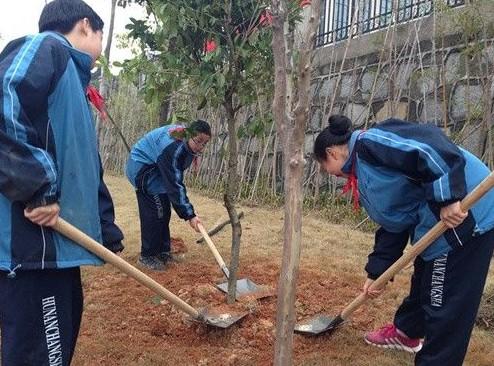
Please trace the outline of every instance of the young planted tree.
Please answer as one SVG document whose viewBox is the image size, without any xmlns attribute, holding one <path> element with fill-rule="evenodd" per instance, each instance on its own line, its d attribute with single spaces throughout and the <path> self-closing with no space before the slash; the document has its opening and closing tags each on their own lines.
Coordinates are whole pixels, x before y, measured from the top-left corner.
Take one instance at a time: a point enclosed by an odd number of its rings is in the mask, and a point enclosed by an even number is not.
<svg viewBox="0 0 494 366">
<path fill-rule="evenodd" d="M 141 55 L 125 64 L 126 69 L 146 78 L 145 89 L 147 101 L 158 100 L 169 100 L 170 96 L 185 93 L 193 100 L 197 100 L 197 109 L 201 109 L 208 105 L 214 108 L 223 108 L 226 117 L 228 138 L 228 165 L 224 201 L 232 226 L 232 248 L 231 255 L 228 302 L 234 302 L 236 288 L 236 274 L 239 262 L 241 226 L 235 206 L 239 188 L 237 134 L 237 114 L 242 107 L 252 104 L 259 93 L 263 95 L 269 93 L 272 82 L 272 56 L 270 46 L 271 36 L 269 28 L 265 27 L 269 21 L 266 17 L 266 6 L 263 1 L 253 0 L 244 1 L 226 0 L 222 1 L 188 0 L 149 0 L 144 2 L 151 17 L 149 21 L 133 20 L 129 26 L 130 37 L 139 40 L 142 51 Z M 189 115 L 196 114 L 190 110 Z"/>
<path fill-rule="evenodd" d="M 298 275 L 301 239 L 302 213 L 302 190 L 304 166 L 304 147 L 305 127 L 309 112 L 310 100 L 309 90 L 311 75 L 311 56 L 318 24 L 321 1 L 313 1 L 308 10 L 308 22 L 302 27 L 295 27 L 289 16 L 290 12 L 289 7 L 294 5 L 285 0 L 272 0 L 273 30 L 273 41 L 272 45 L 275 65 L 275 92 L 273 104 L 273 112 L 278 133 L 281 139 L 283 154 L 285 201 L 284 230 L 284 239 L 282 267 L 278 285 L 278 296 L 276 334 L 274 365 L 292 365 L 292 355 L 293 331 L 295 320 L 295 291 Z M 302 34 L 296 35 L 297 29 Z"/>
</svg>

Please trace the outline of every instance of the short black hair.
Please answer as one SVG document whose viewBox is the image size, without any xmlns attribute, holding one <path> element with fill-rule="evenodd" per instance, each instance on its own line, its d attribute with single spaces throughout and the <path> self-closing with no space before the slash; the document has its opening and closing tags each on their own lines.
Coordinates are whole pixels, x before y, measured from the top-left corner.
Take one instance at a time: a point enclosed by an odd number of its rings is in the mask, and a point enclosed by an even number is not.
<svg viewBox="0 0 494 366">
<path fill-rule="evenodd" d="M 201 133 L 205 134 L 211 137 L 211 128 L 208 122 L 207 122 L 203 120 L 199 119 L 191 123 L 189 127 L 193 134 L 195 136 Z"/>
<path fill-rule="evenodd" d="M 69 33 L 74 27 L 77 22 L 85 18 L 89 20 L 92 30 L 96 32 L 102 30 L 104 25 L 103 21 L 93 9 L 82 0 L 53 0 L 44 7 L 40 16 L 38 24 L 39 28 L 39 32 L 50 31 L 55 31 L 64 34 Z"/>
</svg>

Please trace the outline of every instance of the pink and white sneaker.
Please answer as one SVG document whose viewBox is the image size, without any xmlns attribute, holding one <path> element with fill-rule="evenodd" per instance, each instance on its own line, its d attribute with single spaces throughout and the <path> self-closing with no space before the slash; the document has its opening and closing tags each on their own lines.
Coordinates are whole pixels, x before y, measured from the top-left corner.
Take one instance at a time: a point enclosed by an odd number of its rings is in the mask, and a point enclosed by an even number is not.
<svg viewBox="0 0 494 366">
<path fill-rule="evenodd" d="M 402 332 L 393 324 L 389 324 L 377 330 L 370 332 L 365 335 L 364 339 L 366 343 L 371 345 L 383 348 L 401 350 L 412 353 L 418 353 L 422 347 L 422 339 L 413 339 L 408 337 Z"/>
</svg>

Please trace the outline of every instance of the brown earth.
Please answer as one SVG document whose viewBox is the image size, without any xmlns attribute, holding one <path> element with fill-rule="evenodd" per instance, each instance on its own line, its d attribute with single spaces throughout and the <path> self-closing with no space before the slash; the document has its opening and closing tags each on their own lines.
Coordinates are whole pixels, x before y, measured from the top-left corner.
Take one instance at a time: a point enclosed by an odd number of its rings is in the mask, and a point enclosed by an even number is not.
<svg viewBox="0 0 494 366">
<path fill-rule="evenodd" d="M 226 330 L 214 329 L 192 321 L 166 301 L 162 301 L 148 289 L 109 266 L 85 269 L 83 275 L 85 295 L 85 309 L 81 331 L 73 365 L 272 365 L 276 314 L 276 297 L 257 300 L 245 299 L 228 308 L 224 295 L 214 285 L 224 280 L 207 246 L 195 244 L 196 234 L 174 215 L 172 225 L 172 235 L 177 236 L 172 245 L 181 258 L 180 262 L 170 264 L 165 272 L 145 272 L 162 285 L 196 308 L 209 307 L 249 312 L 246 317 Z M 296 300 L 297 318 L 302 319 L 321 313 L 335 315 L 358 294 L 365 277 L 363 272 L 366 256 L 372 245 L 372 236 L 344 226 L 328 224 L 315 213 L 304 215 L 304 240 Z M 392 319 L 393 311 L 407 291 L 409 270 L 399 275 L 383 296 L 359 309 L 347 323 L 332 334 L 315 337 L 294 335 L 294 365 L 413 365 L 413 356 L 396 351 L 385 351 L 365 345 L 361 337 L 366 331 Z M 246 277 L 261 285 L 276 287 L 280 271 L 282 236 L 282 211 L 255 207 L 244 207 L 240 278 Z M 139 252 L 139 227 L 135 197 L 130 187 L 123 178 L 109 177 L 107 181 L 115 199 L 118 221 L 126 235 L 124 259 L 135 265 Z M 465 365 L 485 366 L 494 364 L 494 335 L 476 328 L 473 335 Z M 206 227 L 212 227 L 217 220 L 227 216 L 221 203 L 201 196 L 196 192 L 189 194 Z M 226 228 L 213 238 L 224 258 L 228 263 L 230 231 Z M 491 268 L 490 283 L 494 282 L 494 275 Z"/>
</svg>

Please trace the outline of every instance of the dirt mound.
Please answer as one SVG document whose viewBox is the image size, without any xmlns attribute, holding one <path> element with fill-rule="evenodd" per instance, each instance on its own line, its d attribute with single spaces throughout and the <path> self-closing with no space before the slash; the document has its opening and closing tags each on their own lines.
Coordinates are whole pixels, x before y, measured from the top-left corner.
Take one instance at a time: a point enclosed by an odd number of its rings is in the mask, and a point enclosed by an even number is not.
<svg viewBox="0 0 494 366">
<path fill-rule="evenodd" d="M 184 241 L 180 238 L 173 238 L 172 236 L 171 241 L 171 252 L 175 254 L 182 254 L 187 252 L 189 250 L 188 249 Z"/>
<path fill-rule="evenodd" d="M 107 334 L 122 348 L 143 356 L 157 348 L 168 354 L 172 350 L 187 347 L 187 364 L 217 365 L 221 364 L 244 365 L 271 365 L 275 334 L 276 310 L 276 297 L 255 300 L 246 298 L 231 305 L 226 304 L 225 295 L 214 286 L 221 278 L 218 268 L 209 259 L 205 260 L 185 258 L 183 262 L 171 264 L 165 272 L 148 274 L 193 307 L 232 312 L 248 312 L 243 320 L 227 329 L 218 329 L 193 321 L 186 315 L 166 301 L 162 300 L 131 279 L 115 271 L 101 271 L 100 275 L 89 283 L 85 282 L 86 300 L 85 322 L 79 342 L 87 345 L 95 342 L 95 327 Z M 333 314 L 340 308 L 345 299 L 351 299 L 356 293 L 344 276 L 328 277 L 315 269 L 302 269 L 300 276 L 296 307 L 298 316 L 304 318 L 321 312 Z M 252 258 L 242 265 L 239 278 L 248 278 L 259 284 L 276 288 L 279 272 L 279 265 L 259 258 Z M 300 358 L 309 350 L 322 350 L 325 346 L 317 339 L 295 335 L 295 357 Z M 352 327 L 364 328 L 368 321 L 358 316 Z M 122 357 L 104 360 L 104 365 L 121 365 Z M 174 246 L 181 241 L 175 239 Z M 95 364 L 103 360 L 94 359 Z"/>
</svg>

